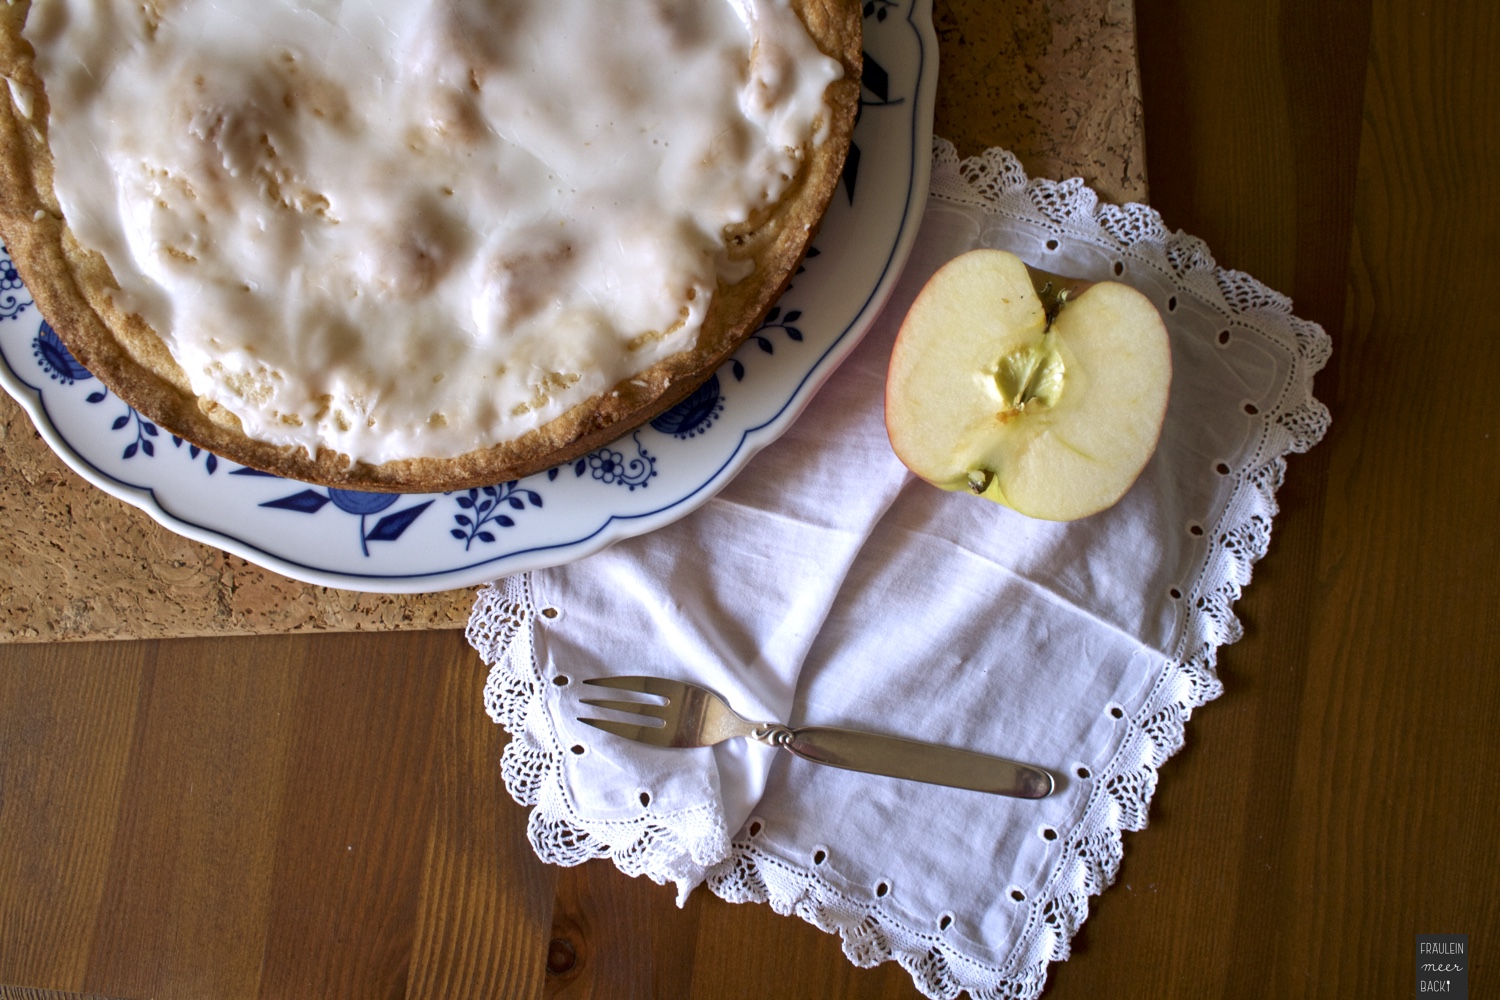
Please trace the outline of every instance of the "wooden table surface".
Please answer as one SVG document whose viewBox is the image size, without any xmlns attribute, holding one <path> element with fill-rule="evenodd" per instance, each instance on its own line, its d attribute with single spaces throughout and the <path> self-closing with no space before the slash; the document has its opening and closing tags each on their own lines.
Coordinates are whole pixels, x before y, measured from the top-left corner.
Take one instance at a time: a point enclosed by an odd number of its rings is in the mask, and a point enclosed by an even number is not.
<svg viewBox="0 0 1500 1000">
<path fill-rule="evenodd" d="M 1399 997 L 1414 995 L 1414 934 L 1468 933 L 1476 997 L 1500 948 L 1500 796 L 1491 777 L 1500 763 L 1500 407 L 1500 318 L 1487 302 L 1500 269 L 1500 8 L 1488 0 L 1436 3 L 1137 0 L 1151 200 L 1170 224 L 1205 238 L 1222 264 L 1247 271 L 1294 298 L 1298 314 L 1325 325 L 1336 348 L 1317 390 L 1335 416 L 1328 439 L 1290 462 L 1271 549 L 1237 609 L 1248 634 L 1219 656 L 1226 692 L 1188 724 L 1188 748 L 1164 768 L 1147 831 L 1129 835 L 1117 884 L 1097 900 L 1067 962 L 1053 967 L 1048 998 Z M 505 735 L 479 709 L 484 669 L 455 630 L 3 646 L 0 656 L 0 999 L 67 993 L 114 997 L 909 998 L 919 996 L 900 968 L 854 969 L 831 936 L 760 906 L 731 906 L 700 892 L 679 912 L 668 889 L 623 877 L 603 861 L 568 870 L 539 865 L 525 840 L 525 812 L 505 795 L 496 764 Z"/>
</svg>

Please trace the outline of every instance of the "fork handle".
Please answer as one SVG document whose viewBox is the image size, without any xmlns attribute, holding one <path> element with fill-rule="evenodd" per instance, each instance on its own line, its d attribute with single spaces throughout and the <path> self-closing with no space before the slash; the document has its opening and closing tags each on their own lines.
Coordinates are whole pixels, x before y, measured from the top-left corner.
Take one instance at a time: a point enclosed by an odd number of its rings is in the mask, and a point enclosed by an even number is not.
<svg viewBox="0 0 1500 1000">
<path fill-rule="evenodd" d="M 1053 776 L 1046 770 L 1003 758 L 889 736 L 831 727 L 777 728 L 769 740 L 804 759 L 845 769 L 1027 799 L 1044 798 L 1054 790 Z"/>
</svg>

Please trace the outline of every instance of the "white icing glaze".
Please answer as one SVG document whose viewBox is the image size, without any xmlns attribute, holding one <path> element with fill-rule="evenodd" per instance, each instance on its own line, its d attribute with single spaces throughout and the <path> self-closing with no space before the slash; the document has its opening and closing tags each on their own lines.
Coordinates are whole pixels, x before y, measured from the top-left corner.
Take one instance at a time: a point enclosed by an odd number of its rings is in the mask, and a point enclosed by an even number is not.
<svg viewBox="0 0 1500 1000">
<path fill-rule="evenodd" d="M 723 254 L 722 229 L 779 197 L 827 121 L 823 92 L 842 67 L 820 54 L 786 0 L 657 0 L 628 4 L 581 0 L 153 0 L 37 0 L 25 28 L 49 97 L 58 199 L 77 237 L 102 253 L 122 285 L 116 301 L 159 331 L 199 395 L 233 411 L 253 438 L 310 448 L 325 444 L 362 461 L 451 456 L 514 437 L 694 343 L 717 280 L 741 280 Z"/>
</svg>

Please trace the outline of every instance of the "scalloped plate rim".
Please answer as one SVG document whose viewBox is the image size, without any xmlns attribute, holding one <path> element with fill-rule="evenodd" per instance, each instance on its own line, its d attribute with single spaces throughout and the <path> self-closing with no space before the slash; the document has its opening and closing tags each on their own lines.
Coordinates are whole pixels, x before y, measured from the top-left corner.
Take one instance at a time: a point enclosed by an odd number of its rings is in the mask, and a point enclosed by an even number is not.
<svg viewBox="0 0 1500 1000">
<path fill-rule="evenodd" d="M 475 586 L 503 576 L 551 566 L 587 556 L 615 542 L 663 527 L 707 502 L 761 450 L 782 435 L 809 404 L 816 391 L 866 333 L 892 291 L 916 238 L 927 196 L 931 170 L 932 113 L 937 72 L 937 47 L 929 0 L 914 0 L 905 18 L 914 31 L 919 54 L 909 122 L 911 167 L 897 235 L 877 278 L 852 321 L 812 361 L 780 407 L 762 422 L 743 429 L 733 450 L 692 489 L 651 510 L 635 513 L 611 513 L 591 532 L 569 540 L 516 549 L 449 568 L 406 574 L 327 570 L 266 551 L 254 543 L 195 522 L 167 508 L 152 486 L 131 482 L 99 468 L 61 435 L 52 419 L 41 390 L 17 374 L 8 362 L 0 363 L 0 383 L 26 412 L 41 437 L 62 461 L 96 488 L 143 511 L 164 528 L 197 542 L 222 549 L 263 568 L 309 584 L 372 593 L 399 594 L 430 593 Z M 503 562 L 502 572 L 489 568 Z"/>
</svg>

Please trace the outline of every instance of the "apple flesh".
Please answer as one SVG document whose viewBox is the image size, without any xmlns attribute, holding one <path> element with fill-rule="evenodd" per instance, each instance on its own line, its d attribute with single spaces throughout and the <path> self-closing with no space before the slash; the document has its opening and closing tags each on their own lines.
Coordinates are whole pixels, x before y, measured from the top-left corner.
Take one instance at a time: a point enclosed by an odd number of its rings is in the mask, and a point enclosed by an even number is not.
<svg viewBox="0 0 1500 1000">
<path fill-rule="evenodd" d="M 1169 336 L 1158 311 L 1146 296 L 1121 282 L 1075 282 L 1031 270 L 1013 253 L 976 249 L 953 259 L 936 272 L 917 296 L 898 333 L 889 367 L 885 404 L 887 429 L 895 454 L 918 477 L 946 490 L 967 490 L 1035 518 L 1063 521 L 1089 516 L 1116 503 L 1136 480 L 1154 452 L 1165 415 L 1172 372 Z"/>
</svg>

